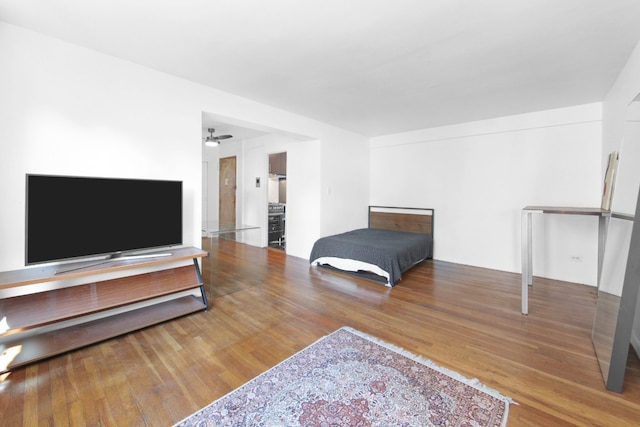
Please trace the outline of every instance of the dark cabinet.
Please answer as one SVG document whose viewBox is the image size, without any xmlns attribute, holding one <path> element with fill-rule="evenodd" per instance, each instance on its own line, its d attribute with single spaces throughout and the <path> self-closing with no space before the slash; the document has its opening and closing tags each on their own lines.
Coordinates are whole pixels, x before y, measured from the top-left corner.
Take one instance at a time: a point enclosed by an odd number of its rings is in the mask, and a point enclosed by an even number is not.
<svg viewBox="0 0 640 427">
<path fill-rule="evenodd" d="M 286 153 L 278 153 L 269 155 L 269 174 L 273 175 L 286 176 L 287 160 Z"/>
</svg>

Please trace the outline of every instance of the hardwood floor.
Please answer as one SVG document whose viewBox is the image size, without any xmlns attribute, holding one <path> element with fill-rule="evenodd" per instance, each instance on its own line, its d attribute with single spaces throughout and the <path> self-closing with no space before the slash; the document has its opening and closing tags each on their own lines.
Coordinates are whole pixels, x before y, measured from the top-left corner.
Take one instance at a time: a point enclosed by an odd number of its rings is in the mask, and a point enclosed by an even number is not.
<svg viewBox="0 0 640 427">
<path fill-rule="evenodd" d="M 428 260 L 408 272 L 393 290 L 372 282 L 310 266 L 306 260 L 288 256 L 277 250 L 262 249 L 215 238 L 211 261 L 214 275 L 214 284 L 207 284 L 210 309 L 15 370 L 0 384 L 0 422 L 4 426 L 104 426 L 170 426 L 324 336 L 345 325 L 368 333 L 483 383 L 512 398 L 518 404 L 510 405 L 509 426 L 628 426 L 640 423 L 640 363 L 632 351 L 622 395 L 605 390 L 589 336 L 595 307 L 595 288 L 537 278 L 530 294 L 530 315 L 520 315 L 520 275 Z M 209 268 L 205 268 L 202 274 L 208 282 Z"/>
</svg>

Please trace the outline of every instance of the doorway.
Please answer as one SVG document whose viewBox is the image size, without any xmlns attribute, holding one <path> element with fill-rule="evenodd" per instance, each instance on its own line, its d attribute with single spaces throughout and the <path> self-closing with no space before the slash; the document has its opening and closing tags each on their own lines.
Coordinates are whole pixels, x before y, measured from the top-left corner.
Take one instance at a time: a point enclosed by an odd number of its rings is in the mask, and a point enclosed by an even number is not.
<svg viewBox="0 0 640 427">
<path fill-rule="evenodd" d="M 287 152 L 269 154 L 268 204 L 268 246 L 273 248 L 286 250 L 286 206 L 287 158 Z"/>
<path fill-rule="evenodd" d="M 219 158 L 219 223 L 220 229 L 234 229 L 236 225 L 236 191 L 237 187 L 236 176 L 236 156 Z"/>
</svg>

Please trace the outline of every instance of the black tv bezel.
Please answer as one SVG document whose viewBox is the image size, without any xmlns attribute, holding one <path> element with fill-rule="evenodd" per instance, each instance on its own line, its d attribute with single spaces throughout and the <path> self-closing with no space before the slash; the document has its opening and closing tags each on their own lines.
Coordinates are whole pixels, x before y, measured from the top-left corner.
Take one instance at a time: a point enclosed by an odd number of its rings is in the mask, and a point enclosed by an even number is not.
<svg viewBox="0 0 640 427">
<path fill-rule="evenodd" d="M 67 263 L 82 263 L 83 261 L 108 260 L 119 258 L 126 258 L 127 255 L 133 254 L 150 252 L 163 249 L 182 246 L 184 241 L 184 184 L 182 180 L 161 179 L 149 178 L 131 178 L 116 176 L 96 176 L 74 175 L 64 175 L 40 173 L 25 173 L 25 233 L 24 237 L 25 247 L 25 266 L 34 266 L 46 264 Z M 180 183 L 180 237 L 179 241 L 155 246 L 143 246 L 112 251 L 99 252 L 68 257 L 51 258 L 51 259 L 29 262 L 29 177 L 40 177 L 63 178 L 73 178 L 91 180 L 103 180 L 131 182 L 153 182 L 176 183 Z"/>
</svg>

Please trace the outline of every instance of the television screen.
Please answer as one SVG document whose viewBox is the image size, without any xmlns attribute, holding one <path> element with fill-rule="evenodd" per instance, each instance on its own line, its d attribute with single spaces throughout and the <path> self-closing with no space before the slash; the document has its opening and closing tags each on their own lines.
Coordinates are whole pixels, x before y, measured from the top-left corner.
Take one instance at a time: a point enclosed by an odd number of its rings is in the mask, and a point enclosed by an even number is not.
<svg viewBox="0 0 640 427">
<path fill-rule="evenodd" d="M 26 265 L 84 257 L 115 254 L 121 252 L 156 248 L 182 244 L 182 181 L 175 181 L 58 176 L 27 174 L 26 179 Z"/>
</svg>

